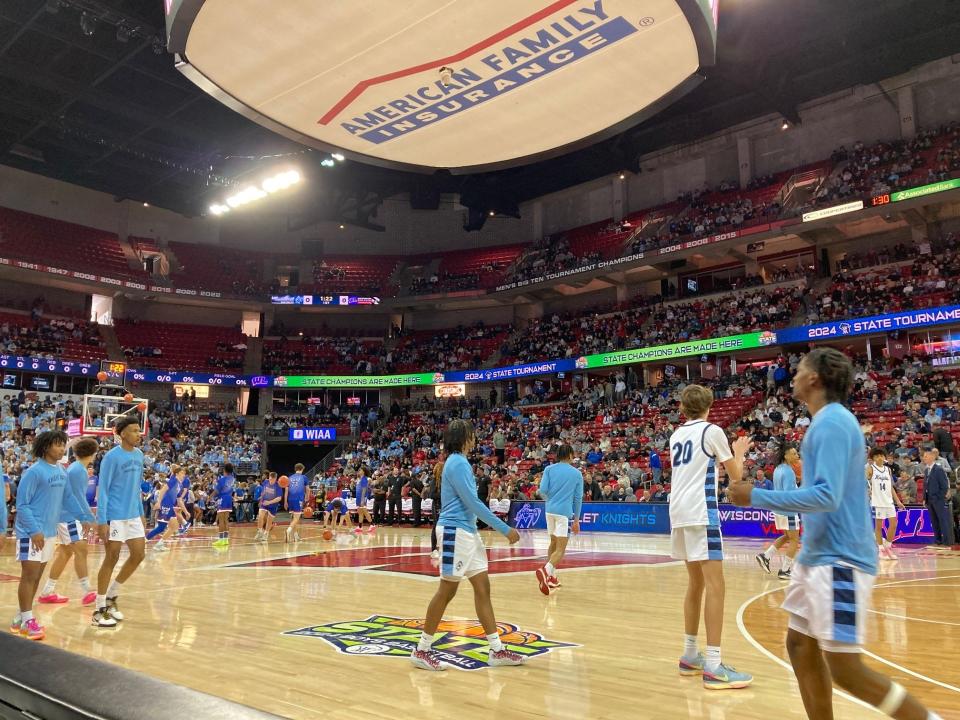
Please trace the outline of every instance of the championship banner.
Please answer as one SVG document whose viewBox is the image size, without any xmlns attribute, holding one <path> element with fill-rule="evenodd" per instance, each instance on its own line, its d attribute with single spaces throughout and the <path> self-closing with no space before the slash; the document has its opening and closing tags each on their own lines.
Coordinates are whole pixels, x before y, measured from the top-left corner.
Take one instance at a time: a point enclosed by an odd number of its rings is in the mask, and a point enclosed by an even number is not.
<svg viewBox="0 0 960 720">
<path fill-rule="evenodd" d="M 425 385 L 431 385 L 445 381 L 442 373 L 422 373 L 418 374 L 380 376 L 280 376 L 273 378 L 273 387 L 299 388 L 345 387 L 354 388 L 377 388 Z"/>
</svg>

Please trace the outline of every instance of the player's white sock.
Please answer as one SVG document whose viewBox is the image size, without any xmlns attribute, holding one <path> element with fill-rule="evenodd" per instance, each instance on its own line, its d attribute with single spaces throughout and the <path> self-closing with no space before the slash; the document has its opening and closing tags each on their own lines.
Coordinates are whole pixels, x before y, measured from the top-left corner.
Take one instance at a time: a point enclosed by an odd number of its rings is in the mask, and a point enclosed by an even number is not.
<svg viewBox="0 0 960 720">
<path fill-rule="evenodd" d="M 721 648 L 718 646 L 711 646 L 707 645 L 705 653 L 705 670 L 712 673 L 718 669 L 721 663 Z"/>
<path fill-rule="evenodd" d="M 782 569 L 786 572 L 791 571 L 793 563 L 793 559 L 785 556 L 784 558 L 783 565 Z"/>
<path fill-rule="evenodd" d="M 91 588 L 88 577 L 84 577 L 78 579 L 80 586 L 84 593 L 89 593 L 91 590 Z"/>
<path fill-rule="evenodd" d="M 486 636 L 491 651 L 498 652 L 503 649 L 503 646 L 498 633 L 496 632 Z"/>
<path fill-rule="evenodd" d="M 21 622 L 24 624 L 28 622 L 29 620 L 33 619 L 33 614 L 32 610 L 30 611 L 25 611 L 21 613 Z"/>
<path fill-rule="evenodd" d="M 418 643 L 418 650 L 426 652 L 430 650 L 435 636 L 425 633 L 427 632 L 422 632 L 421 637 Z"/>
<path fill-rule="evenodd" d="M 102 595 L 98 594 L 96 597 L 96 606 L 97 610 L 102 610 L 106 608 L 107 604 L 106 599 L 106 595 Z"/>
<path fill-rule="evenodd" d="M 56 584 L 56 580 L 48 579 L 45 584 L 40 594 L 44 596 L 52 594 L 55 590 Z"/>
<path fill-rule="evenodd" d="M 891 540 L 885 539 L 883 541 L 884 546 L 888 548 L 889 548 L 892 546 L 892 542 L 890 541 Z"/>
<path fill-rule="evenodd" d="M 555 573 L 555 568 L 552 563 L 548 562 L 545 565 L 545 569 L 548 576 L 553 576 Z"/>
<path fill-rule="evenodd" d="M 697 635 L 692 635 L 684 634 L 684 651 L 682 657 L 682 659 L 690 661 L 695 660 L 698 654 L 698 640 Z"/>
<path fill-rule="evenodd" d="M 771 543 L 762 553 L 768 560 L 772 559 L 776 553 L 776 547 Z"/>
<path fill-rule="evenodd" d="M 118 596 L 121 586 L 118 580 L 113 580 L 107 592 L 107 597 L 111 598 L 115 598 Z"/>
</svg>

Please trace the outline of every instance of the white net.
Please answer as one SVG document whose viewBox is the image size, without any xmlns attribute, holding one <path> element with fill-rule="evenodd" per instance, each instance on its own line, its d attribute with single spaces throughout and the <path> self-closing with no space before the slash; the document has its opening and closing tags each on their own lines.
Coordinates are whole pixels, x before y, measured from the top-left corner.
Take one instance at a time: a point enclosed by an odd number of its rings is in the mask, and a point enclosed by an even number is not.
<svg viewBox="0 0 960 720">
<path fill-rule="evenodd" d="M 145 398 L 139 398 L 130 396 L 84 395 L 83 406 L 79 429 L 80 434 L 87 435 L 101 435 L 108 436 L 113 434 L 116 423 L 125 417 L 133 417 L 139 420 L 142 432 L 146 435 L 148 428 L 149 401 Z"/>
</svg>

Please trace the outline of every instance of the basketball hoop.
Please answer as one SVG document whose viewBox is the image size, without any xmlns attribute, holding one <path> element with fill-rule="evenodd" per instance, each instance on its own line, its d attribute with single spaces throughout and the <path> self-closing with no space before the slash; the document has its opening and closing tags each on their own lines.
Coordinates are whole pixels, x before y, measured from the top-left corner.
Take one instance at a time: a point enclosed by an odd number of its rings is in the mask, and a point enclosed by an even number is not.
<svg viewBox="0 0 960 720">
<path fill-rule="evenodd" d="M 142 433 L 146 439 L 148 428 L 149 399 L 133 397 L 122 386 L 100 385 L 94 390 L 111 389 L 118 389 L 125 394 L 119 396 L 99 393 L 85 394 L 83 398 L 82 413 L 79 426 L 79 433 L 83 436 L 112 436 L 117 422 L 124 418 L 133 417 L 139 420 Z"/>
</svg>

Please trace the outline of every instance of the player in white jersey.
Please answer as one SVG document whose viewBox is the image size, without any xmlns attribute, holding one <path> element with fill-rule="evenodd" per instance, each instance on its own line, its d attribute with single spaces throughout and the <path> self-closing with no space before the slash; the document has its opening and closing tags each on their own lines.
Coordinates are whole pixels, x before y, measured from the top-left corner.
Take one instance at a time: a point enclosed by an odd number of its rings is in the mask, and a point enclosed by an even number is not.
<svg viewBox="0 0 960 720">
<path fill-rule="evenodd" d="M 869 454 L 869 463 L 866 468 L 866 476 L 870 490 L 872 515 L 875 521 L 875 531 L 880 557 L 893 560 L 897 558 L 892 549 L 892 545 L 896 538 L 897 522 L 897 507 L 901 510 L 905 509 L 893 485 L 892 471 L 885 464 L 885 453 L 880 447 L 872 449 Z M 885 539 L 883 526 L 885 521 L 889 521 Z"/>
<path fill-rule="evenodd" d="M 680 675 L 702 676 L 704 687 L 710 689 L 744 688 L 752 682 L 752 676 L 722 664 L 720 651 L 725 593 L 722 565 L 723 554 L 718 504 L 718 464 L 723 464 L 732 483 L 740 482 L 743 470 L 743 457 L 750 443 L 750 437 L 739 437 L 731 447 L 723 430 L 706 420 L 714 399 L 711 389 L 698 385 L 689 385 L 681 393 L 681 411 L 689 420 L 674 431 L 670 438 L 671 480 L 670 507 L 672 557 L 685 561 L 688 574 L 688 586 L 684 603 L 685 645 L 679 664 Z M 700 653 L 697 646 L 701 606 L 703 604 L 707 643 L 706 654 Z"/>
</svg>

